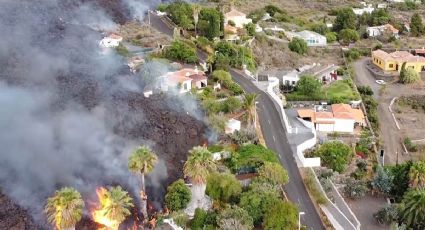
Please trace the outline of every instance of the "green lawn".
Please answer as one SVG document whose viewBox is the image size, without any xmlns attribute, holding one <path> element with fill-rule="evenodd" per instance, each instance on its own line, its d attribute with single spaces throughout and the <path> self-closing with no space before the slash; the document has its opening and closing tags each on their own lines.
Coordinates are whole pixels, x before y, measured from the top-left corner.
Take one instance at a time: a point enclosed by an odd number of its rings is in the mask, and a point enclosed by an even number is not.
<svg viewBox="0 0 425 230">
<path fill-rule="evenodd" d="M 359 95 L 353 90 L 350 84 L 352 84 L 350 80 L 338 80 L 340 81 L 336 81 L 329 85 L 323 87 L 323 91 L 324 91 L 326 96 L 329 100 L 333 100 L 337 98 L 339 98 L 342 100 L 355 100 L 359 99 Z"/>
<path fill-rule="evenodd" d="M 314 98 L 309 96 L 303 95 L 296 91 L 290 93 L 286 95 L 286 101 L 298 101 L 321 100 L 328 100 L 332 103 L 347 103 L 351 100 L 357 100 L 361 98 L 353 89 L 351 85 L 352 81 L 348 79 L 344 80 L 335 81 L 329 85 L 322 86 L 322 93 Z"/>
</svg>

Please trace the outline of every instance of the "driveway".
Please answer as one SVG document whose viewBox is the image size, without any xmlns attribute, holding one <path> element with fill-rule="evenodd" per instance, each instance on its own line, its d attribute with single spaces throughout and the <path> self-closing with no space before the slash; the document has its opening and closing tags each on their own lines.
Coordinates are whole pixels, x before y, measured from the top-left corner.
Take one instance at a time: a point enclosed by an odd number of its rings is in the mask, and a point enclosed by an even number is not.
<svg viewBox="0 0 425 230">
<path fill-rule="evenodd" d="M 374 93 L 374 97 L 378 103 L 378 114 L 380 125 L 380 134 L 379 134 L 381 143 L 385 151 L 385 159 L 384 157 L 385 164 L 396 164 L 396 163 L 411 159 L 410 155 L 404 154 L 404 150 L 402 144 L 404 137 L 395 124 L 394 120 L 390 111 L 389 110 L 390 101 L 395 97 L 406 96 L 418 94 L 425 94 L 425 90 L 416 89 L 411 86 L 398 83 L 387 83 L 384 90 L 380 92 L 382 86 L 376 83 L 375 78 L 365 67 L 366 63 L 370 58 L 363 58 L 354 63 L 355 76 L 354 80 L 357 86 L 364 85 L 369 85 L 372 89 Z"/>
</svg>

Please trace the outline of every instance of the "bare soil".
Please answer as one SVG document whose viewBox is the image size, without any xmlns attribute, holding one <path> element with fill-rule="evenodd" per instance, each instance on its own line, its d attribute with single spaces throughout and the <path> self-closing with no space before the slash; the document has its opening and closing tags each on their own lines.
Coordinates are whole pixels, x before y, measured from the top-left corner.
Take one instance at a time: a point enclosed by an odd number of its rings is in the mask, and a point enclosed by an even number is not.
<svg viewBox="0 0 425 230">
<path fill-rule="evenodd" d="M 119 27 L 118 32 L 122 37 L 123 35 L 124 40 L 136 45 L 144 47 L 151 47 L 153 48 L 158 46 L 158 44 L 167 44 L 171 42 L 171 40 L 168 36 L 153 29 L 147 25 L 143 25 L 138 22 L 133 21 L 129 21 Z"/>
<path fill-rule="evenodd" d="M 332 47 L 324 48 L 320 48 L 308 47 L 308 54 L 302 55 L 298 54 L 289 50 L 287 43 L 284 43 L 268 39 L 264 37 L 264 39 L 256 39 L 252 44 L 252 48 L 257 64 L 268 69 L 272 68 L 280 69 L 284 69 L 288 70 L 300 67 L 304 65 L 315 63 L 319 63 L 323 65 L 330 64 L 334 64 L 339 65 L 343 64 L 340 49 L 333 49 Z"/>
</svg>

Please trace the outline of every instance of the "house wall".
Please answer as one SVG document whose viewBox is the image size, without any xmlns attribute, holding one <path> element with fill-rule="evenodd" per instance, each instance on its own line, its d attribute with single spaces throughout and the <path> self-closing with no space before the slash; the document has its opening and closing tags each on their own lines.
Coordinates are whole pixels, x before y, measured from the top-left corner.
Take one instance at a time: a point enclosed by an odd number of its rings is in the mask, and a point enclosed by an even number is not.
<svg viewBox="0 0 425 230">
<path fill-rule="evenodd" d="M 354 120 L 342 119 L 334 119 L 335 121 L 334 128 L 334 132 L 338 132 L 351 133 L 354 131 L 354 125 L 355 121 Z"/>
<path fill-rule="evenodd" d="M 316 130 L 322 132 L 334 132 L 334 124 L 324 124 L 316 123 Z"/>
<path fill-rule="evenodd" d="M 419 73 L 420 72 L 425 68 L 425 62 L 406 62 L 406 68 L 412 68 L 417 72 Z M 401 66 L 400 69 L 401 71 Z"/>
<path fill-rule="evenodd" d="M 378 28 L 374 27 L 375 28 L 371 27 L 373 28 L 367 28 L 367 32 L 369 37 L 373 37 L 380 36 L 381 34 L 381 32 Z"/>
<path fill-rule="evenodd" d="M 191 81 L 187 80 L 189 81 L 185 81 L 179 86 L 180 88 L 179 92 L 182 93 L 186 93 L 191 91 Z"/>
<path fill-rule="evenodd" d="M 379 67 L 384 70 L 386 70 L 386 61 L 374 55 L 372 55 L 372 59 L 373 63 Z"/>
<path fill-rule="evenodd" d="M 207 80 L 201 80 L 199 81 L 193 81 L 194 83 L 194 87 L 198 89 L 205 88 L 206 85 L 207 87 Z M 205 86 L 202 86 L 202 82 L 204 85 Z"/>
<path fill-rule="evenodd" d="M 253 19 L 249 19 L 244 16 L 236 16 L 234 17 L 227 17 L 225 20 L 226 23 L 230 20 L 234 22 L 235 23 L 235 27 L 239 28 L 243 28 L 245 24 L 247 24 L 253 21 L 251 20 Z"/>
<path fill-rule="evenodd" d="M 309 47 L 310 46 L 326 46 L 327 44 L 327 42 L 326 37 L 322 36 L 313 36 L 307 39 L 306 40 L 306 41 Z"/>
<path fill-rule="evenodd" d="M 283 76 L 282 78 L 282 82 L 280 82 L 284 85 L 286 85 L 287 80 L 289 83 L 289 85 L 295 86 L 299 80 L 299 77 L 296 78 L 294 77 Z"/>
</svg>

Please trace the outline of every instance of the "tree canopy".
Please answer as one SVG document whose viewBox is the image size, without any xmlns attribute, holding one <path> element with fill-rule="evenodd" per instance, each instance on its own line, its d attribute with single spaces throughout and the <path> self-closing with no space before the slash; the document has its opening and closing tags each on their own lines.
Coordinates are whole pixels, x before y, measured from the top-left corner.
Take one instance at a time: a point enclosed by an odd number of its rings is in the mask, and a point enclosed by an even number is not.
<svg viewBox="0 0 425 230">
<path fill-rule="evenodd" d="M 298 225 L 298 209 L 295 204 L 294 204 L 280 200 L 280 201 L 276 202 L 266 211 L 263 224 L 265 230 L 279 230 L 296 229 Z"/>
<path fill-rule="evenodd" d="M 321 92 L 321 84 L 314 76 L 308 75 L 303 75 L 305 76 L 301 76 L 299 81 L 297 82 L 296 91 L 303 95 L 305 95 L 311 97 L 317 97 Z"/>
<path fill-rule="evenodd" d="M 165 58 L 167 58 L 173 60 L 181 61 L 187 63 L 195 63 L 198 59 L 197 54 L 195 48 L 194 48 L 183 42 L 179 40 L 174 40 L 176 41 L 173 41 L 170 47 L 166 48 L 164 54 Z"/>
<path fill-rule="evenodd" d="M 303 54 L 307 53 L 307 48 L 308 50 L 307 44 L 303 39 L 296 37 L 295 37 L 289 42 L 288 46 L 290 50 L 297 53 L 302 55 Z"/>
<path fill-rule="evenodd" d="M 270 190 L 270 191 L 254 189 L 250 189 L 252 190 L 242 193 L 239 204 L 242 208 L 246 210 L 253 219 L 255 225 L 258 225 L 262 223 L 266 211 L 270 209 L 273 205 L 281 200 L 278 195 L 276 191 Z"/>
<path fill-rule="evenodd" d="M 221 14 L 217 9 L 211 8 L 203 8 L 200 12 L 200 19 L 198 23 L 198 27 L 200 32 L 206 37 L 211 40 L 216 37 L 219 37 L 221 34 L 220 26 L 221 22 L 221 18 L 220 14 Z"/>
<path fill-rule="evenodd" d="M 338 36 L 339 40 L 344 44 L 348 45 L 349 44 L 357 41 L 360 39 L 359 35 L 356 30 L 350 29 L 343 29 L 339 32 Z"/>
<path fill-rule="evenodd" d="M 251 216 L 249 215 L 247 211 L 237 206 L 232 206 L 232 207 L 225 210 L 221 212 L 219 216 L 217 218 L 218 225 L 221 230 L 240 230 L 253 229 L 253 220 Z"/>
<path fill-rule="evenodd" d="M 416 188 L 425 189 L 425 163 L 422 161 L 417 161 L 413 163 L 409 171 L 409 184 L 411 188 Z"/>
<path fill-rule="evenodd" d="M 352 156 L 352 151 L 350 147 L 346 144 L 337 141 L 333 141 L 331 142 L 327 142 L 319 147 L 319 148 L 315 153 L 315 155 L 320 157 L 322 162 L 328 167 L 340 173 L 344 171 L 347 164 L 349 160 Z"/>
<path fill-rule="evenodd" d="M 344 29 L 350 29 L 355 30 L 357 25 L 357 16 L 356 16 L 351 8 L 345 8 L 338 11 L 337 14 L 333 27 L 334 31 L 338 32 Z"/>
<path fill-rule="evenodd" d="M 389 194 L 390 190 L 391 192 L 392 184 L 392 176 L 387 173 L 383 168 L 381 165 L 378 165 L 376 169 L 376 174 L 373 181 L 372 182 L 372 186 L 379 191 L 385 194 Z"/>
<path fill-rule="evenodd" d="M 421 189 L 417 189 L 415 190 L 411 190 L 406 193 L 403 198 L 401 205 L 401 210 L 400 215 L 401 221 L 411 228 L 416 229 L 422 229 L 425 225 L 425 190 Z"/>
<path fill-rule="evenodd" d="M 412 68 L 406 68 L 405 65 L 407 63 L 403 63 L 402 68 L 400 72 L 400 81 L 404 84 L 409 84 L 416 83 L 421 81 L 421 78 L 419 74 Z"/>
<path fill-rule="evenodd" d="M 80 193 L 74 189 L 69 187 L 65 187 L 57 191 L 53 197 L 48 198 L 44 211 L 46 213 L 48 221 L 55 226 L 59 230 L 63 229 L 67 229 L 75 227 L 76 223 L 82 219 L 83 209 L 85 205 Z"/>
<path fill-rule="evenodd" d="M 192 29 L 194 26 L 194 22 L 192 16 L 192 9 L 190 4 L 184 1 L 179 0 L 170 4 L 166 7 L 166 11 L 170 17 L 172 21 L 183 28 L 188 29 Z"/>
<path fill-rule="evenodd" d="M 165 203 L 168 208 L 172 211 L 175 211 L 180 210 L 186 208 L 186 207 L 189 202 L 191 198 L 191 193 L 188 187 L 187 187 L 182 179 L 179 179 L 171 184 L 167 189 L 167 193 L 165 196 Z"/>
<path fill-rule="evenodd" d="M 204 184 L 209 174 L 216 169 L 216 165 L 212 157 L 212 155 L 207 148 L 199 146 L 195 146 L 192 150 L 189 151 L 189 155 L 187 160 L 184 165 L 184 169 L 183 169 L 185 176 L 189 176 L 193 184 Z"/>
<path fill-rule="evenodd" d="M 268 181 L 273 184 L 278 185 L 285 185 L 289 180 L 288 174 L 286 170 L 284 169 L 280 163 L 269 162 L 265 162 L 263 166 L 262 165 L 258 171 L 260 177 Z"/>
<path fill-rule="evenodd" d="M 238 197 L 242 191 L 242 187 L 240 183 L 233 174 L 225 173 L 212 173 L 208 178 L 207 182 L 206 193 L 212 198 L 227 203 L 232 201 L 236 201 Z"/>
<path fill-rule="evenodd" d="M 411 34 L 414 36 L 419 36 L 423 34 L 425 30 L 424 25 L 423 27 L 422 19 L 419 13 L 415 13 L 411 18 L 410 26 L 411 30 Z"/>
</svg>

